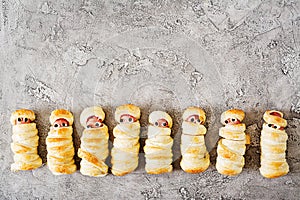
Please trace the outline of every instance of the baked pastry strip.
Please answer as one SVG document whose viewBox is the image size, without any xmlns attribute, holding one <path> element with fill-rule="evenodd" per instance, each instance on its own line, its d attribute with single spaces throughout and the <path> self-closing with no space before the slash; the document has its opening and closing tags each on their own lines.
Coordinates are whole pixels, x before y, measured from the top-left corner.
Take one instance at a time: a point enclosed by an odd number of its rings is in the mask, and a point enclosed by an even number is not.
<svg viewBox="0 0 300 200">
<path fill-rule="evenodd" d="M 81 141 L 81 145 L 78 151 L 78 156 L 82 159 L 80 163 L 80 172 L 84 175 L 96 177 L 102 177 L 108 174 L 108 166 L 104 163 L 109 153 L 108 148 L 108 140 L 109 136 L 108 132 L 108 128 L 103 122 L 105 118 L 105 114 L 101 107 L 97 106 L 93 107 L 89 107 L 83 110 L 81 114 L 80 119 L 81 125 L 85 128 L 82 134 Z"/>
<path fill-rule="evenodd" d="M 35 118 L 35 113 L 31 110 L 24 109 L 20 109 L 13 112 L 11 116 L 10 121 L 13 126 L 12 132 L 13 132 L 12 138 L 13 142 L 11 144 L 11 148 L 14 154 L 14 162 L 11 166 L 11 171 L 28 170 L 32 170 L 37 168 L 42 165 L 42 160 L 38 154 L 38 150 L 37 149 L 39 140 L 38 131 L 34 122 Z"/>
<path fill-rule="evenodd" d="M 237 175 L 241 172 L 245 163 L 244 155 L 246 150 L 247 137 L 245 133 L 246 127 L 244 123 L 241 123 L 245 116 L 245 113 L 241 110 L 235 109 L 231 109 L 233 110 L 228 110 L 222 113 L 221 118 L 221 123 L 226 126 L 219 129 L 219 135 L 223 138 L 218 141 L 217 153 L 216 168 L 218 172 L 224 175 L 228 175 L 232 176 Z"/>
<path fill-rule="evenodd" d="M 265 121 L 263 128 L 261 132 L 261 138 L 260 142 L 261 148 L 261 164 L 260 171 L 261 175 L 267 178 L 276 178 L 285 175 L 289 172 L 289 166 L 286 160 L 286 152 L 288 136 L 284 128 L 287 126 L 287 121 L 283 117 L 283 113 L 275 110 L 269 110 L 264 113 L 263 118 Z"/>
<path fill-rule="evenodd" d="M 72 136 L 73 130 L 72 126 L 73 122 L 73 115 L 68 111 L 63 109 L 53 110 L 50 116 L 50 121 L 51 125 L 50 130 L 46 139 L 47 151 L 48 152 L 47 157 L 47 164 L 51 172 L 55 175 L 68 174 L 73 174 L 76 170 L 76 166 L 74 160 L 74 151 L 73 140 Z"/>
<path fill-rule="evenodd" d="M 205 112 L 201 108 L 195 107 L 189 107 L 184 111 L 183 116 L 182 128 L 181 143 L 181 149 L 182 159 L 180 163 L 181 168 L 186 172 L 191 173 L 200 173 L 204 171 L 209 167 L 210 161 L 210 157 L 208 152 L 206 148 L 204 137 L 207 131 L 204 125 L 206 118 Z"/>
<path fill-rule="evenodd" d="M 166 112 L 158 111 L 153 111 L 149 116 L 149 121 L 150 125 L 148 127 L 148 137 L 145 144 L 144 149 L 146 161 L 145 169 L 147 173 L 152 174 L 160 174 L 170 172 L 173 170 L 172 164 L 172 156 L 173 156 L 172 152 L 173 140 L 170 135 L 171 135 L 172 119 Z"/>
<path fill-rule="evenodd" d="M 115 113 L 115 119 L 119 124 L 114 128 L 113 133 L 114 137 L 113 147 L 111 152 L 112 160 L 111 158 L 112 168 L 111 170 L 114 175 L 118 176 L 122 176 L 132 172 L 137 168 L 138 164 L 138 157 L 140 145 L 139 143 L 140 127 L 140 121 L 139 123 L 140 115 L 140 109 L 136 106 L 132 104 L 128 104 L 117 107 Z"/>
</svg>

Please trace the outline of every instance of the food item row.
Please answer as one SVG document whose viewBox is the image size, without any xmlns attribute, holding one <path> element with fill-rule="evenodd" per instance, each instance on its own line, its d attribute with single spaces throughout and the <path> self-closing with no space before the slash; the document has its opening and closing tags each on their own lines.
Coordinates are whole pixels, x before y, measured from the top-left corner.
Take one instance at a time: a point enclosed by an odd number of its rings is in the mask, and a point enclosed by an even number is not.
<svg viewBox="0 0 300 200">
<path fill-rule="evenodd" d="M 115 120 L 119 123 L 113 130 L 114 139 L 111 154 L 111 173 L 117 176 L 122 176 L 132 172 L 137 168 L 140 148 L 140 120 L 141 113 L 139 107 L 132 104 L 127 104 L 116 107 Z M 105 114 L 101 107 L 95 106 L 83 110 L 80 117 L 80 123 L 85 128 L 82 134 L 80 147 L 77 153 L 81 159 L 80 166 L 80 172 L 84 175 L 96 177 L 106 176 L 109 168 L 105 162 L 109 154 L 108 143 L 108 127 L 104 124 Z M 220 173 L 226 175 L 238 175 L 242 170 L 245 163 L 244 155 L 246 150 L 246 145 L 250 143 L 250 136 L 245 133 L 246 125 L 242 122 L 246 115 L 242 110 L 230 109 L 221 114 L 221 123 L 225 126 L 220 128 L 219 133 L 220 138 L 217 148 L 216 170 Z M 46 139 L 47 151 L 47 166 L 54 175 L 74 173 L 77 169 L 74 160 L 75 153 L 72 136 L 73 132 L 72 124 L 74 120 L 73 115 L 68 111 L 63 109 L 53 110 L 50 116 L 50 130 Z M 282 176 L 288 173 L 289 169 L 285 156 L 286 144 L 288 137 L 284 129 L 287 125 L 282 113 L 275 110 L 265 112 L 263 117 L 265 121 L 261 134 L 261 162 L 260 173 L 267 178 L 274 178 Z M 183 116 L 181 142 L 180 146 L 182 157 L 180 165 L 185 172 L 192 173 L 200 173 L 206 170 L 210 164 L 210 157 L 206 147 L 204 138 L 207 130 L 204 125 L 206 118 L 205 112 L 200 107 L 189 107 L 184 111 Z M 143 148 L 145 153 L 146 164 L 145 169 L 148 174 L 159 174 L 173 171 L 172 162 L 172 155 L 173 138 L 171 137 L 172 119 L 168 113 L 161 111 L 154 111 L 149 116 L 148 137 Z M 13 131 L 11 148 L 14 154 L 14 162 L 11 166 L 12 171 L 36 169 L 43 164 L 37 150 L 39 137 L 35 122 L 35 116 L 34 111 L 23 109 L 12 113 L 10 120 L 13 127 Z"/>
</svg>

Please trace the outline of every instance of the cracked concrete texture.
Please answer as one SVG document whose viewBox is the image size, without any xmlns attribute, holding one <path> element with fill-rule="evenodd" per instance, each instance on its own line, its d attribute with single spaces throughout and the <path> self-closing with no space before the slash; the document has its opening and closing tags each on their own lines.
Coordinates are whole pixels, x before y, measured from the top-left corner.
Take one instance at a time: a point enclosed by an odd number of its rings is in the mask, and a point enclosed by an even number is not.
<svg viewBox="0 0 300 200">
<path fill-rule="evenodd" d="M 233 0 L 215 1 L 141 1 L 51 0 L 47 1 L 33 0 L 1 0 L 0 13 L 0 65 L 1 69 L 0 102 L 1 121 L 0 128 L 0 199 L 191 199 L 300 199 L 299 189 L 300 174 L 300 1 L 285 0 L 265 1 L 256 0 L 246 1 Z M 39 153 L 46 164 L 46 153 L 45 139 L 49 130 L 49 114 L 55 108 L 69 108 L 75 116 L 74 142 L 77 149 L 80 144 L 80 137 L 83 130 L 79 123 L 80 112 L 87 106 L 102 105 L 107 114 L 105 123 L 109 126 L 111 142 L 113 128 L 116 124 L 113 118 L 114 107 L 130 102 L 140 106 L 142 111 L 141 126 L 141 145 L 143 146 L 147 131 L 147 117 L 151 111 L 161 109 L 170 113 L 175 122 L 172 134 L 174 138 L 174 172 L 162 175 L 147 175 L 144 170 L 144 156 L 141 150 L 138 171 L 123 177 L 115 177 L 110 174 L 103 178 L 91 178 L 83 176 L 78 172 L 68 176 L 53 176 L 46 166 L 33 171 L 14 173 L 10 172 L 10 165 L 13 161 L 13 155 L 10 149 L 11 137 L 10 113 L 17 108 L 31 108 L 36 112 L 40 139 Z M 240 108 L 246 111 L 247 132 L 251 134 L 252 141 L 246 152 L 246 165 L 242 173 L 236 177 L 226 177 L 217 173 L 215 167 L 215 146 L 218 136 L 219 121 L 221 112 L 232 107 Z M 262 124 L 262 115 L 266 109 L 277 109 L 283 111 L 289 123 L 287 130 L 289 136 L 287 155 L 290 171 L 287 176 L 272 180 L 265 179 L 259 173 L 259 137 Z M 194 175 L 185 173 L 179 168 L 180 154 L 179 150 L 181 115 L 184 109 L 191 105 L 198 105 L 204 108 L 208 115 L 206 143 L 210 151 L 212 164 L 206 172 Z M 76 157 L 77 164 L 81 161 Z"/>
</svg>

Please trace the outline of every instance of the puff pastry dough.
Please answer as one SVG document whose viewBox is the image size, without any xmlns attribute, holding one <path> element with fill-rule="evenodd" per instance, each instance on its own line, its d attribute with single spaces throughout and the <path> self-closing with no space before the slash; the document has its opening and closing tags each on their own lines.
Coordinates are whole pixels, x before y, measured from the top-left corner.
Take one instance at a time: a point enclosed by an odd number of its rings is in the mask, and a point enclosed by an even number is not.
<svg viewBox="0 0 300 200">
<path fill-rule="evenodd" d="M 46 139 L 47 151 L 48 151 L 47 158 L 47 163 L 50 170 L 54 175 L 69 174 L 76 172 L 76 166 L 74 163 L 74 150 L 72 134 L 73 132 L 72 126 L 73 122 L 73 115 L 69 111 L 61 109 L 53 111 L 50 116 L 50 121 L 51 125 L 50 130 Z"/>
<path fill-rule="evenodd" d="M 228 110 L 221 114 L 221 123 L 226 126 L 219 129 L 219 135 L 224 138 L 219 140 L 217 150 L 217 156 L 216 167 L 218 172 L 225 175 L 237 175 L 241 172 L 245 162 L 243 156 L 245 153 L 247 140 L 245 132 L 246 128 L 245 124 L 240 122 L 245 118 L 245 114 L 242 110 L 232 109 L 233 110 Z"/>
<path fill-rule="evenodd" d="M 28 170 L 36 169 L 42 165 L 42 161 L 39 155 L 37 150 L 39 138 L 38 135 L 38 131 L 36 125 L 33 121 L 35 120 L 35 115 L 33 111 L 24 109 L 20 109 L 22 110 L 17 110 L 13 112 L 11 116 L 10 121 L 13 126 L 13 133 L 12 138 L 13 142 L 11 144 L 11 148 L 14 154 L 14 162 L 11 166 L 11 171 Z"/>
<path fill-rule="evenodd" d="M 265 112 L 263 116 L 265 123 L 263 124 L 263 128 L 261 132 L 261 163 L 260 172 L 264 177 L 269 178 L 276 178 L 285 175 L 289 172 L 289 168 L 288 164 L 286 160 L 285 153 L 287 145 L 286 143 L 288 138 L 288 136 L 284 129 L 287 125 L 287 121 L 283 117 L 283 113 L 275 110 L 271 110 Z"/>
<path fill-rule="evenodd" d="M 81 124 L 85 129 L 83 132 L 81 139 L 81 146 L 78 151 L 78 156 L 82 159 L 80 163 L 80 172 L 85 175 L 97 177 L 102 177 L 107 175 L 108 167 L 105 163 L 105 161 L 108 155 L 108 137 L 109 139 L 108 129 L 106 125 L 102 123 L 105 117 L 105 113 L 103 111 L 101 107 L 93 106 L 95 107 L 90 107 L 83 110 L 81 114 L 80 119 Z"/>
<path fill-rule="evenodd" d="M 145 169 L 147 173 L 152 174 L 159 174 L 164 173 L 171 172 L 173 168 L 171 164 L 172 162 L 172 158 L 173 154 L 172 153 L 173 139 L 170 137 L 172 124 L 172 118 L 165 112 L 159 111 L 155 111 L 150 114 L 149 119 L 150 124 L 148 128 L 148 138 L 144 147 L 145 156 L 146 160 L 146 164 Z"/>
<path fill-rule="evenodd" d="M 205 171 L 209 167 L 210 161 L 210 157 L 205 145 L 204 135 L 205 135 L 207 130 L 203 124 L 205 122 L 206 118 L 205 112 L 201 109 L 197 107 L 188 107 L 183 114 L 182 132 L 181 139 L 181 149 L 182 159 L 180 163 L 181 167 L 185 172 L 192 173 L 199 173 Z"/>
<path fill-rule="evenodd" d="M 139 145 L 140 125 L 139 121 L 140 117 L 140 109 L 136 106 L 131 104 L 127 104 L 117 107 L 115 114 L 115 119 L 119 124 L 114 128 L 113 132 L 114 138 L 113 147 L 111 152 L 112 160 L 111 158 L 112 168 L 111 170 L 114 175 L 118 176 L 122 176 L 132 172 L 137 168 L 138 164 L 138 156 L 140 144 Z"/>
</svg>

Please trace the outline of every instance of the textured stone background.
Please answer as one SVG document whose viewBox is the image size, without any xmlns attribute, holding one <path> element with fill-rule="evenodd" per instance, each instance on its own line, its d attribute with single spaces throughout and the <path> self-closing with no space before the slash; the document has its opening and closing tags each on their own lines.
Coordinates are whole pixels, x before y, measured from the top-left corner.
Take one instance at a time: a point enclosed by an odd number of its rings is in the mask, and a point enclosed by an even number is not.
<svg viewBox="0 0 300 200">
<path fill-rule="evenodd" d="M 1 0 L 0 11 L 0 81 L 0 121 L 0 199 L 184 199 L 300 199 L 300 19 L 300 1 L 287 0 L 261 1 L 257 0 L 189 1 L 167 1 L 161 2 L 157 0 L 135 1 L 57 0 L 42 1 L 38 0 Z M 142 151 L 138 170 L 124 177 L 116 177 L 110 174 L 103 178 L 91 178 L 83 176 L 78 172 L 68 176 L 53 176 L 45 166 L 33 171 L 14 173 L 10 172 L 13 155 L 10 149 L 11 137 L 10 113 L 17 108 L 28 108 L 36 111 L 40 140 L 39 152 L 46 164 L 45 140 L 49 127 L 48 117 L 54 108 L 68 108 L 75 114 L 74 139 L 77 149 L 80 144 L 80 137 L 83 129 L 78 122 L 80 113 L 85 107 L 93 105 L 102 105 L 107 113 L 106 123 L 111 130 L 116 124 L 112 117 L 115 106 L 130 102 L 140 106 L 142 110 L 142 125 L 141 142 L 143 146 L 146 135 L 147 119 L 149 112 L 158 109 L 165 110 L 171 114 L 175 122 L 173 134 L 175 140 L 174 151 L 174 173 L 159 175 L 147 175 L 144 171 L 144 163 Z M 246 165 L 244 170 L 238 177 L 228 177 L 218 174 L 214 166 L 215 160 L 215 145 L 218 138 L 219 118 L 222 111 L 233 107 L 237 107 L 246 110 L 247 132 L 251 133 L 252 141 L 246 153 Z M 287 156 L 291 171 L 287 176 L 272 180 L 265 179 L 259 173 L 259 136 L 262 123 L 262 115 L 265 110 L 274 108 L 283 111 L 289 123 L 287 130 L 289 136 Z M 198 105 L 206 110 L 208 117 L 206 142 L 212 156 L 211 160 L 212 164 L 206 172 L 195 175 L 185 174 L 179 167 L 180 154 L 179 153 L 181 116 L 183 109 L 191 105 Z"/>
</svg>

